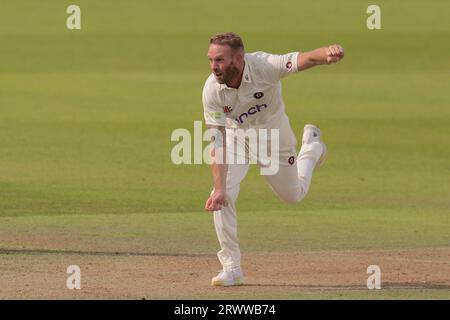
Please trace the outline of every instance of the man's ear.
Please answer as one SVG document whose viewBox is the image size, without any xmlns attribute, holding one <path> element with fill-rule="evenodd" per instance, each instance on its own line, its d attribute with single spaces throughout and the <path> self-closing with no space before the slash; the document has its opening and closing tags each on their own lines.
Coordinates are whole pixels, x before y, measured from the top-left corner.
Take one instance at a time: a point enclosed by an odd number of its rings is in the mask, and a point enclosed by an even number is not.
<svg viewBox="0 0 450 320">
<path fill-rule="evenodd" d="M 236 58 L 237 62 L 241 63 L 244 59 L 244 52 L 241 50 L 239 50 L 236 54 Z"/>
</svg>

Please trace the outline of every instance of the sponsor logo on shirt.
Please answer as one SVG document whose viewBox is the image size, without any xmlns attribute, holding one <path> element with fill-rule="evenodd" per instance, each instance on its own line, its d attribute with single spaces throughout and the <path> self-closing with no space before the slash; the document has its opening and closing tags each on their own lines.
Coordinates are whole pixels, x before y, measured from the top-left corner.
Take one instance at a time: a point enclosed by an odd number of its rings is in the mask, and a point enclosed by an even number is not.
<svg viewBox="0 0 450 320">
<path fill-rule="evenodd" d="M 249 117 L 254 115 L 265 110 L 268 107 L 267 104 L 260 104 L 262 105 L 257 105 L 248 109 L 248 111 L 241 114 L 237 117 L 235 119 L 238 123 L 243 124 L 245 120 Z"/>
<path fill-rule="evenodd" d="M 233 108 L 232 110 L 232 107 L 226 106 L 223 108 L 225 114 L 227 114 L 231 112 L 232 112 Z"/>
<path fill-rule="evenodd" d="M 216 120 L 218 120 L 222 119 L 222 113 L 220 112 L 209 112 L 209 114 L 211 117 L 212 118 Z"/>
</svg>

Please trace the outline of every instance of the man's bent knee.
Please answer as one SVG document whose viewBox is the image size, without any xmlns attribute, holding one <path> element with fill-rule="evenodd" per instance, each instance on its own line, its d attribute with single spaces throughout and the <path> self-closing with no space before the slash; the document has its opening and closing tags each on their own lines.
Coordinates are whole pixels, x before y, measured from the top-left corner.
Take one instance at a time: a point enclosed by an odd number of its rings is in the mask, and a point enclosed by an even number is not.
<svg viewBox="0 0 450 320">
<path fill-rule="evenodd" d="M 302 189 L 298 190 L 294 191 L 296 192 L 292 192 L 285 194 L 279 194 L 280 199 L 287 203 L 292 204 L 296 204 L 302 201 L 307 193 L 302 190 Z"/>
</svg>

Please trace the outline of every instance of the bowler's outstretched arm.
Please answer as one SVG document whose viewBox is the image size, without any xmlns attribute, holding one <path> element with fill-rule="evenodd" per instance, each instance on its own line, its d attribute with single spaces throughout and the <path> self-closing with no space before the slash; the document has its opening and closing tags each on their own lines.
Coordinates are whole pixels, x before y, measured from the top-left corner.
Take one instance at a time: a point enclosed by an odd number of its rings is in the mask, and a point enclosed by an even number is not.
<svg viewBox="0 0 450 320">
<path fill-rule="evenodd" d="M 344 55 L 344 50 L 340 44 L 334 44 L 336 45 L 331 45 L 327 47 L 318 48 L 314 50 L 306 52 L 300 52 L 298 56 L 297 61 L 298 70 L 301 71 L 319 65 L 326 64 L 335 63 L 343 59 Z"/>
</svg>

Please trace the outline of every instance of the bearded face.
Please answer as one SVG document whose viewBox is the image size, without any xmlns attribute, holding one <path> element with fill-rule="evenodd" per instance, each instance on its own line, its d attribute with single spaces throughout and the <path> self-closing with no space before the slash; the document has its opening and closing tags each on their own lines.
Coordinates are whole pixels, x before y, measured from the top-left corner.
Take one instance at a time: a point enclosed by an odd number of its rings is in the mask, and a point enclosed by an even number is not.
<svg viewBox="0 0 450 320">
<path fill-rule="evenodd" d="M 232 62 L 227 66 L 226 66 L 222 73 L 218 75 L 215 74 L 216 79 L 219 83 L 223 84 L 226 83 L 230 83 L 232 79 L 233 79 L 239 75 L 240 71 L 235 65 L 234 62 Z"/>
<path fill-rule="evenodd" d="M 229 46 L 217 45 L 212 44 L 209 48 L 208 53 L 208 58 L 210 62 L 210 66 L 211 70 L 215 77 L 218 83 L 222 84 L 229 83 L 240 74 L 240 69 L 236 66 L 238 53 L 234 52 Z"/>
</svg>

